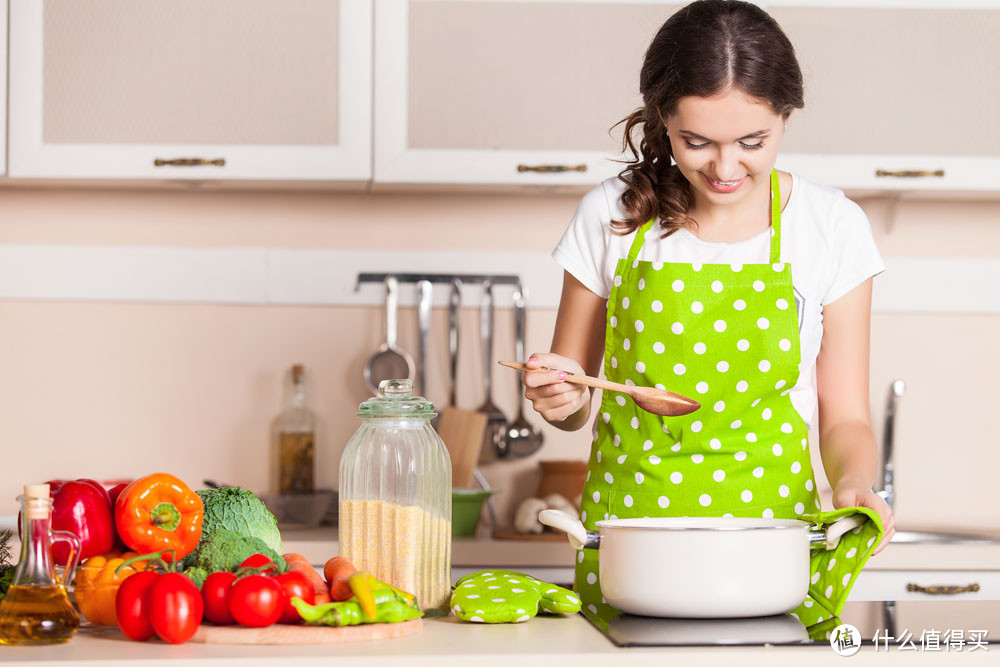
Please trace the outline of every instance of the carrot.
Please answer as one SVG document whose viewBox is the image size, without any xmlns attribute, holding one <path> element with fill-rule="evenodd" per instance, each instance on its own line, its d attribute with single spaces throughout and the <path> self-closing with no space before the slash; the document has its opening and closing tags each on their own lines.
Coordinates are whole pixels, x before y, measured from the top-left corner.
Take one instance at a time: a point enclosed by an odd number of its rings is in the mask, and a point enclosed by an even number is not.
<svg viewBox="0 0 1000 667">
<path fill-rule="evenodd" d="M 324 574 L 329 585 L 329 593 L 332 600 L 337 601 L 344 601 L 350 598 L 353 594 L 348 584 L 348 578 L 357 571 L 354 565 L 347 559 L 341 556 L 335 556 L 327 561 L 324 566 Z"/>
<path fill-rule="evenodd" d="M 302 554 L 294 553 L 285 553 L 283 557 L 291 571 L 298 571 L 303 573 L 313 586 L 317 602 L 314 604 L 320 604 L 321 596 L 329 598 L 329 592 L 326 583 L 317 571 Z"/>
</svg>

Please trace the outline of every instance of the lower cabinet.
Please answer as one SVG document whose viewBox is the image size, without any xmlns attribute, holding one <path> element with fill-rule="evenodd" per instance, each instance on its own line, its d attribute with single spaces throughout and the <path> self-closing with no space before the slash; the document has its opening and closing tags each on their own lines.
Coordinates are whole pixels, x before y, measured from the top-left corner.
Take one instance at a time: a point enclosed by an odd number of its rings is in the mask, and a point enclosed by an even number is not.
<svg viewBox="0 0 1000 667">
<path fill-rule="evenodd" d="M 859 576 L 849 596 L 851 602 L 887 600 L 1000 600 L 1000 570 L 879 570 L 865 569 Z"/>
</svg>

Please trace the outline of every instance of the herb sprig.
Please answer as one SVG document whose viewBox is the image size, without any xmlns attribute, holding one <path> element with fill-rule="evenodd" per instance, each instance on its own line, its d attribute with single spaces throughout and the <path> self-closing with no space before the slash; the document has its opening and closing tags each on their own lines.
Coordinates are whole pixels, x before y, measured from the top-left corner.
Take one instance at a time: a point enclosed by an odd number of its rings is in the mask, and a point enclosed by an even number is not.
<svg viewBox="0 0 1000 667">
<path fill-rule="evenodd" d="M 15 566 L 12 562 L 12 547 L 11 543 L 14 533 L 10 530 L 0 531 L 0 600 L 5 596 L 13 577 Z"/>
</svg>

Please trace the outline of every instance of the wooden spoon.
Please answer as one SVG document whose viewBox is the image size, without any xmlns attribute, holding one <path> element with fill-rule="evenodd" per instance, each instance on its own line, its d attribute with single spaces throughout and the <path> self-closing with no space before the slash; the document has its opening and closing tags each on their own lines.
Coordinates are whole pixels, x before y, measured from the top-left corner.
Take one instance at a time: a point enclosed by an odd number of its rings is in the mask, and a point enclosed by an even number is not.
<svg viewBox="0 0 1000 667">
<path fill-rule="evenodd" d="M 573 383 L 619 392 L 629 395 L 640 408 L 648 412 L 661 416 L 679 416 L 688 414 L 697 410 L 702 406 L 699 402 L 679 394 L 653 387 L 631 386 L 565 371 L 560 371 L 567 373 L 566 381 Z M 541 370 L 559 370 L 543 367 L 534 370 L 522 363 L 502 361 L 498 364 L 520 371 Z"/>
</svg>

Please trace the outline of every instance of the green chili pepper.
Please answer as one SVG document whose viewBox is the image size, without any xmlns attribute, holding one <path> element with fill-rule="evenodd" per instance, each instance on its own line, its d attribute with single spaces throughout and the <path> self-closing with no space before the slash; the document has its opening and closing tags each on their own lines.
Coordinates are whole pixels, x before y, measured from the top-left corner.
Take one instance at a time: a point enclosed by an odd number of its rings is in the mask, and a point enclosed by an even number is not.
<svg viewBox="0 0 1000 667">
<path fill-rule="evenodd" d="M 298 598 L 293 598 L 291 602 L 307 625 L 343 626 L 356 625 L 367 623 L 392 623 L 415 619 L 421 617 L 422 613 L 398 597 L 394 591 L 386 589 L 371 591 L 376 611 L 372 617 L 363 612 L 360 604 L 354 599 L 343 602 L 333 602 L 321 605 L 311 605 Z"/>
</svg>

